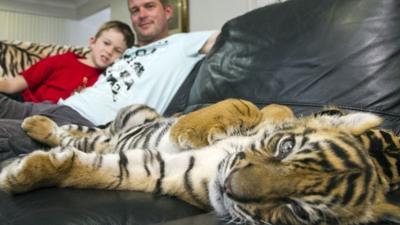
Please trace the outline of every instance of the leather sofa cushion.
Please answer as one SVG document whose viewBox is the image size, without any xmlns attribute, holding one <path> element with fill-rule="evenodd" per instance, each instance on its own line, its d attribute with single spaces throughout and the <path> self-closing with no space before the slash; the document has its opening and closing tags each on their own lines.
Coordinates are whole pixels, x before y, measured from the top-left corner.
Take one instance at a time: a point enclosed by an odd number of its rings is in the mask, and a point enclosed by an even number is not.
<svg viewBox="0 0 400 225">
<path fill-rule="evenodd" d="M 94 225 L 142 225 L 159 223 L 163 223 L 201 214 L 205 212 L 180 200 L 168 196 L 156 197 L 149 193 L 125 191 L 94 190 L 51 188 L 36 190 L 28 193 L 12 196 L 0 191 L 0 224 L 5 225 Z"/>
<path fill-rule="evenodd" d="M 351 110 L 370 111 L 384 116 L 386 120 L 384 127 L 393 129 L 399 134 L 400 124 L 400 11 L 400 0 L 295 0 L 258 9 L 230 21 L 224 25 L 220 36 L 212 52 L 201 65 L 188 97 L 188 104 L 184 111 L 190 111 L 229 97 L 243 98 L 262 106 L 272 103 L 289 105 L 299 114 L 306 114 L 328 105 L 334 105 Z"/>
</svg>

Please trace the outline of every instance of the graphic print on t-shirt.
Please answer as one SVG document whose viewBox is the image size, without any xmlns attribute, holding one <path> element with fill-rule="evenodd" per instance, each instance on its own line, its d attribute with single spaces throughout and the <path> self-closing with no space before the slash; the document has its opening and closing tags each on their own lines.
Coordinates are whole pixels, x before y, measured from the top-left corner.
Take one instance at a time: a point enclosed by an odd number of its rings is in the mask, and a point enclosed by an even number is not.
<svg viewBox="0 0 400 225">
<path fill-rule="evenodd" d="M 146 70 L 144 66 L 141 61 L 145 58 L 155 53 L 157 49 L 168 44 L 168 40 L 167 40 L 157 43 L 150 47 L 141 48 L 128 52 L 123 55 L 121 59 L 114 63 L 113 67 L 109 67 L 103 75 L 107 76 L 106 77 L 106 81 L 111 85 L 111 89 L 114 102 L 118 100 L 118 96 L 121 92 L 130 90 L 135 82 L 135 80 L 140 78 Z"/>
</svg>

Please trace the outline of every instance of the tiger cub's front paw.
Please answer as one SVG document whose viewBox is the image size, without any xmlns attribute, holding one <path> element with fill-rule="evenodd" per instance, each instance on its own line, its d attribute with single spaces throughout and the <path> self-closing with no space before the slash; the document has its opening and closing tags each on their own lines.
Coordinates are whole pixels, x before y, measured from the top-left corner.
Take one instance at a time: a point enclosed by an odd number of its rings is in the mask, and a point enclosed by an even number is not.
<svg viewBox="0 0 400 225">
<path fill-rule="evenodd" d="M 57 135 L 57 133 L 58 125 L 53 121 L 47 117 L 39 115 L 34 115 L 36 116 L 32 116 L 25 119 L 24 120 L 21 126 L 22 128 L 27 134 L 29 136 L 35 140 L 48 145 L 51 146 L 58 146 L 60 142 L 60 140 Z"/>
<path fill-rule="evenodd" d="M 40 187 L 57 185 L 68 172 L 73 162 L 74 153 L 72 149 L 57 147 L 59 148 L 54 149 L 49 152 L 41 151 L 35 151 L 21 158 L 16 159 L 3 168 L 0 174 L 0 189 L 8 193 L 19 193 L 28 191 Z"/>
<path fill-rule="evenodd" d="M 225 138 L 229 136 L 223 126 L 218 126 L 218 124 L 213 127 L 211 127 L 205 132 L 200 132 L 194 129 L 190 129 L 181 130 L 179 134 L 176 139 L 178 140 L 176 141 L 180 148 L 185 149 L 190 149 L 199 148 L 216 143 L 216 142 Z"/>
<path fill-rule="evenodd" d="M 227 99 L 220 102 L 182 116 L 178 119 L 177 123 L 172 126 L 170 137 L 179 147 L 185 149 L 202 147 L 213 144 L 218 141 L 230 136 L 245 133 L 260 123 L 262 118 L 262 114 L 258 108 L 251 102 L 239 99 Z"/>
</svg>

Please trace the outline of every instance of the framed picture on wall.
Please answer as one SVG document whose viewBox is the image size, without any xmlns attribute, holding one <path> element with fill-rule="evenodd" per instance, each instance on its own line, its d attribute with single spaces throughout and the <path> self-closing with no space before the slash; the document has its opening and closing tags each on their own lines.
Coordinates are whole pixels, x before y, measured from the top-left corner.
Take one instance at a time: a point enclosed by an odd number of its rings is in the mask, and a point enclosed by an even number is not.
<svg viewBox="0 0 400 225">
<path fill-rule="evenodd" d="M 170 33 L 188 32 L 189 31 L 188 6 L 188 0 L 170 0 L 171 4 L 173 5 L 174 15 L 169 22 Z"/>
</svg>

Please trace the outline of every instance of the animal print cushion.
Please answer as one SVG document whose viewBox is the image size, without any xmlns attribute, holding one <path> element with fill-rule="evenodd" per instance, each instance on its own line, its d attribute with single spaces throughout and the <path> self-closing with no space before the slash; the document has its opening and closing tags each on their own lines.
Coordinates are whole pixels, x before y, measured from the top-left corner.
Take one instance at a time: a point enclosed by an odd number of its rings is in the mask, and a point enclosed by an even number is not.
<svg viewBox="0 0 400 225">
<path fill-rule="evenodd" d="M 41 59 L 49 56 L 63 53 L 69 51 L 75 52 L 77 54 L 82 56 L 86 55 L 89 51 L 89 49 L 85 47 L 75 47 L 64 45 L 42 44 L 33 43 L 29 42 L 13 41 L 0 41 L 0 78 L 14 77 Z"/>
</svg>

